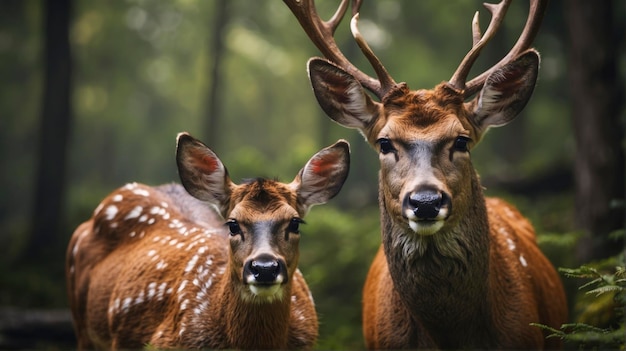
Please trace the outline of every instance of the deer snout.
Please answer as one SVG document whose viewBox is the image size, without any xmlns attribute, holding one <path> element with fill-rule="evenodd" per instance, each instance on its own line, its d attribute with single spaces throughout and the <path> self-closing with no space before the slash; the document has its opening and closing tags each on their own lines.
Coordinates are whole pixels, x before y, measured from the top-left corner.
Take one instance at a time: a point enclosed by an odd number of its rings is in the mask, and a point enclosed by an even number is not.
<svg viewBox="0 0 626 351">
<path fill-rule="evenodd" d="M 243 280 L 247 283 L 253 285 L 267 285 L 280 284 L 286 282 L 287 278 L 287 273 L 285 261 L 268 254 L 263 254 L 247 261 L 244 266 L 243 275 L 244 275 Z"/>
<path fill-rule="evenodd" d="M 409 225 L 412 230 L 418 234 L 423 235 L 431 235 L 436 233 L 442 226 L 450 211 L 451 203 L 450 198 L 445 192 L 432 188 L 422 188 L 407 193 L 403 201 L 403 212 L 405 216 L 409 221 Z"/>
</svg>

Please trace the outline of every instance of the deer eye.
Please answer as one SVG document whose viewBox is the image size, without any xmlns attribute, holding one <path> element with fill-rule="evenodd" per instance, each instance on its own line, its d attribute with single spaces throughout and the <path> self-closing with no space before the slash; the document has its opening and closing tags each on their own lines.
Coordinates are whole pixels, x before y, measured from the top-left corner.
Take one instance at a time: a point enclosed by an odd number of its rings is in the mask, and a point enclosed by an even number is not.
<svg viewBox="0 0 626 351">
<path fill-rule="evenodd" d="M 299 227 L 301 223 L 306 223 L 301 219 L 296 217 L 296 218 L 291 219 L 291 220 L 288 226 L 288 232 L 299 234 L 301 232 L 300 231 Z"/>
<path fill-rule="evenodd" d="M 387 154 L 391 152 L 395 151 L 390 139 L 386 138 L 381 138 L 377 140 L 377 144 L 378 143 L 380 148 L 380 152 L 383 154 Z"/>
<path fill-rule="evenodd" d="M 242 234 L 242 230 L 241 230 L 240 226 L 236 220 L 232 219 L 231 219 L 227 221 L 226 224 L 229 228 L 230 233 L 231 237 L 233 235 Z"/>
<path fill-rule="evenodd" d="M 468 137 L 460 136 L 455 139 L 454 144 L 454 150 L 457 151 L 465 152 L 469 151 L 468 146 L 471 139 L 468 138 Z"/>
</svg>

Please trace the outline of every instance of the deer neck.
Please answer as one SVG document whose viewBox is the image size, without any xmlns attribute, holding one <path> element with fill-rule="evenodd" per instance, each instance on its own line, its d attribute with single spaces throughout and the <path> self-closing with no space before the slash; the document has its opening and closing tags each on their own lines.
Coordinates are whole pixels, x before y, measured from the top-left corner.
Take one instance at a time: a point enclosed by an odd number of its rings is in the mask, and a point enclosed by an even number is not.
<svg viewBox="0 0 626 351">
<path fill-rule="evenodd" d="M 222 291 L 226 301 L 223 305 L 222 314 L 226 337 L 231 348 L 240 349 L 283 349 L 287 347 L 290 318 L 291 298 L 291 281 L 284 286 L 282 299 L 276 299 L 270 302 L 254 300 L 241 296 L 241 281 L 231 276 L 231 280 Z"/>
<path fill-rule="evenodd" d="M 489 270 L 489 229 L 485 202 L 477 175 L 473 174 L 471 190 L 472 201 L 467 213 L 453 226 L 428 237 L 421 237 L 414 233 L 406 223 L 395 220 L 387 209 L 386 202 L 395 200 L 385 198 L 383 192 L 379 191 L 383 245 L 394 287 L 410 314 L 426 328 L 439 345 L 463 345 L 463 332 L 456 335 L 442 334 L 447 330 L 467 331 L 465 335 L 473 335 L 473 341 L 479 334 L 485 334 L 484 339 L 489 340 L 492 328 L 489 316 L 490 303 L 488 282 Z M 452 340 L 458 336 L 459 340 Z"/>
</svg>

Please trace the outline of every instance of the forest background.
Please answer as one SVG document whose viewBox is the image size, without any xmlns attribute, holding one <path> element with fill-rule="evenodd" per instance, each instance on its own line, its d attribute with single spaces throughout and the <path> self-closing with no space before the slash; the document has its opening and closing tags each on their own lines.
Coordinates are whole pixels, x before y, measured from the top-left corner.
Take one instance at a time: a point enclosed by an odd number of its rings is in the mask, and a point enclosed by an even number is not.
<svg viewBox="0 0 626 351">
<path fill-rule="evenodd" d="M 312 209 L 302 233 L 300 267 L 312 290 L 321 319 L 319 349 L 357 349 L 363 347 L 360 325 L 361 288 L 370 263 L 380 242 L 377 196 L 378 157 L 357 132 L 336 125 L 320 110 L 310 88 L 305 67 L 308 58 L 320 55 L 282 1 L 121 0 L 1 1 L 0 6 L 0 298 L 0 308 L 67 309 L 63 264 L 67 242 L 75 227 L 88 218 L 102 198 L 116 188 L 133 181 L 154 185 L 178 180 L 174 158 L 176 133 L 187 130 L 218 152 L 234 180 L 265 175 L 288 181 L 315 151 L 343 137 L 352 145 L 351 173 L 341 193 L 328 204 Z M 623 241 L 612 241 L 607 234 L 624 227 L 625 44 L 626 9 L 623 1 L 582 1 L 551 1 L 534 46 L 542 53 L 540 77 L 532 99 L 520 116 L 508 126 L 492 130 L 471 156 L 489 196 L 501 196 L 513 202 L 535 225 L 542 247 L 556 267 L 572 267 L 614 255 L 623 250 Z M 488 12 L 475 0 L 434 1 L 366 0 L 361 12 L 361 31 L 393 77 L 414 89 L 431 87 L 449 78 L 471 45 L 470 19 L 480 9 L 483 29 L 489 21 Z M 483 52 L 472 73 L 496 63 L 516 41 L 526 18 L 527 1 L 514 1 L 499 33 Z M 337 43 L 356 66 L 369 73 L 369 66 L 350 36 L 346 18 L 336 33 Z M 566 281 L 573 320 L 577 319 L 576 282 Z M 319 12 L 328 19 L 338 4 L 334 1 L 318 1 Z"/>
</svg>

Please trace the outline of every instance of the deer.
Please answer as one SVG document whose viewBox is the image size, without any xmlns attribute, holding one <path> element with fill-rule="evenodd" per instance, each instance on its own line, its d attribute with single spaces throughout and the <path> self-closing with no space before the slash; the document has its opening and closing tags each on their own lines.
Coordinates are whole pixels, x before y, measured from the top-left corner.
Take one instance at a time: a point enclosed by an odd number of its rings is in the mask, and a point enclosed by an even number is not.
<svg viewBox="0 0 626 351">
<path fill-rule="evenodd" d="M 312 206 L 325 203 L 339 192 L 348 175 L 350 152 L 348 142 L 340 140 L 316 153 L 289 184 L 263 178 L 244 180 L 239 185 L 232 181 L 226 168 L 215 152 L 187 133 L 177 135 L 176 161 L 182 185 L 174 183 L 153 187 L 137 183 L 130 183 L 112 192 L 98 205 L 91 218 L 78 226 L 69 242 L 66 259 L 67 288 L 79 349 L 137 349 L 145 347 L 187 349 L 312 349 L 318 337 L 318 320 L 310 290 L 298 267 L 300 234 L 304 216 Z"/>
<path fill-rule="evenodd" d="M 326 115 L 343 127 L 358 130 L 379 156 L 380 163 L 378 192 L 381 226 L 381 245 L 372 262 L 363 287 L 362 324 L 365 344 L 368 349 L 391 349 L 414 348 L 443 349 L 475 348 L 480 349 L 533 349 L 561 347 L 561 341 L 548 336 L 531 322 L 558 328 L 568 319 L 566 298 L 561 280 L 552 264 L 540 250 L 532 224 L 512 205 L 499 198 L 486 197 L 469 155 L 489 129 L 509 123 L 522 111 L 533 93 L 539 71 L 540 55 L 531 45 L 538 31 L 547 5 L 546 1 L 531 0 L 527 20 L 518 41 L 498 63 L 468 81 L 469 71 L 479 54 L 501 25 L 511 1 L 484 5 L 492 16 L 487 29 L 482 34 L 477 11 L 472 22 L 472 46 L 450 79 L 430 89 L 411 90 L 406 82 L 396 83 L 358 30 L 361 1 L 353 1 L 350 27 L 354 39 L 376 74 L 375 79 L 352 64 L 340 50 L 334 38 L 334 33 L 349 7 L 348 0 L 342 0 L 333 16 L 327 20 L 320 18 L 313 0 L 284 0 L 304 31 L 325 58 L 313 57 L 307 63 L 308 74 L 316 100 Z"/>
</svg>

